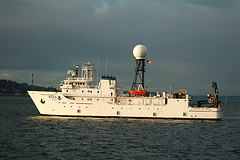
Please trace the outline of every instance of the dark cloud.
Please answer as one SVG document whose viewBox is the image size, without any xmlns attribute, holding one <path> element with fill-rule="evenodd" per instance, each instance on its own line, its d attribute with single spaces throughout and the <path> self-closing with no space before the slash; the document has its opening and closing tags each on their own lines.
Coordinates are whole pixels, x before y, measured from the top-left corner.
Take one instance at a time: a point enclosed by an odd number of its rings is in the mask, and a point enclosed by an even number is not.
<svg viewBox="0 0 240 160">
<path fill-rule="evenodd" d="M 183 0 L 183 2 L 194 5 L 205 6 L 205 7 L 218 8 L 228 9 L 234 6 L 235 5 L 239 4 L 239 0 L 226 0 L 228 1 L 224 0 Z"/>
<path fill-rule="evenodd" d="M 240 94 L 236 87 L 240 88 L 239 79 L 237 73 L 239 69 L 240 35 L 240 2 L 235 0 L 223 1 L 203 1 L 180 0 L 168 1 L 121 1 L 89 0 L 83 1 L 67 0 L 46 0 L 40 1 L 24 0 L 20 1 L 14 0 L 0 0 L 0 75 L 4 75 L 10 77 L 7 71 L 13 69 L 17 72 L 24 72 L 24 74 L 35 71 L 39 74 L 44 73 L 40 82 L 44 82 L 44 85 L 51 85 L 64 78 L 65 71 L 74 64 L 80 64 L 88 61 L 95 62 L 99 57 L 100 65 L 100 74 L 104 73 L 104 63 L 107 56 L 109 63 L 109 74 L 113 74 L 117 75 L 120 82 L 128 87 L 131 85 L 134 68 L 134 58 L 132 54 L 133 47 L 138 44 L 143 44 L 147 46 L 149 53 L 147 58 L 152 59 L 152 65 L 148 66 L 147 71 L 147 80 L 150 88 L 158 88 L 161 90 L 167 90 L 170 84 L 178 88 L 184 87 L 196 94 L 202 94 L 202 86 L 210 85 L 212 81 L 218 81 L 227 93 L 224 94 Z M 56 81 L 44 81 L 52 76 Z M 16 78 L 24 80 L 20 73 Z M 48 71 L 51 72 L 46 79 Z M 229 92 L 231 87 L 234 92 Z M 58 75 L 63 74 L 63 78 Z M 15 73 L 11 70 L 11 74 Z"/>
</svg>

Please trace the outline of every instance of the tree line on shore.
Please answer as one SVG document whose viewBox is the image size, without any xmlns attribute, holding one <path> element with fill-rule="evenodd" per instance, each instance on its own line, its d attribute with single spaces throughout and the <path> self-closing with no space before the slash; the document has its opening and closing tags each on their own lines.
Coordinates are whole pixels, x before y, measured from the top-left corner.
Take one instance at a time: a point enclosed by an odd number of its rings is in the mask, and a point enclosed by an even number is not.
<svg viewBox="0 0 240 160">
<path fill-rule="evenodd" d="M 32 85 L 30 85 L 26 83 L 19 83 L 11 80 L 1 79 L 0 82 L 0 96 L 23 96 L 28 95 L 27 91 L 32 90 Z M 52 91 L 57 92 L 60 91 L 55 88 L 51 87 L 46 87 L 34 86 L 34 90 L 37 91 Z"/>
</svg>

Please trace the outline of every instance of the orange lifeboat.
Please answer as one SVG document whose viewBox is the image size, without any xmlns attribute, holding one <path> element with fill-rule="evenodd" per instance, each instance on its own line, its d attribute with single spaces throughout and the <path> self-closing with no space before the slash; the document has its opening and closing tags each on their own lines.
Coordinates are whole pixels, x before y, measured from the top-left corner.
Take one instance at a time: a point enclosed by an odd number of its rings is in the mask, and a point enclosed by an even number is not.
<svg viewBox="0 0 240 160">
<path fill-rule="evenodd" d="M 148 93 L 149 93 L 149 92 L 141 90 L 137 91 L 132 90 L 128 90 L 129 93 L 133 95 L 144 95 Z"/>
</svg>

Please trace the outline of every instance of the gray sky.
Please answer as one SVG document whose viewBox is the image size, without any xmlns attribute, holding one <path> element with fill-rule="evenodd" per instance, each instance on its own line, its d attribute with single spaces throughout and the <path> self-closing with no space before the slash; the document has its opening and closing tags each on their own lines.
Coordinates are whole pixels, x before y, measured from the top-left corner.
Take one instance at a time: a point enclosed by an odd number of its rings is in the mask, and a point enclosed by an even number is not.
<svg viewBox="0 0 240 160">
<path fill-rule="evenodd" d="M 240 0 L 234 0 L 117 0 L 40 0 L 0 0 L 0 79 L 10 79 L 19 82 L 31 83 L 31 74 L 35 72 L 35 85 L 58 87 L 60 81 L 66 78 L 66 70 L 71 69 L 73 64 L 82 64 L 89 61 L 96 64 L 97 58 L 99 58 L 99 75 L 104 74 L 105 60 L 108 59 L 108 74 L 116 76 L 119 84 L 125 85 L 125 90 L 130 88 L 133 80 L 135 63 L 132 50 L 136 44 L 144 44 L 148 50 L 147 58 L 153 62 L 147 66 L 146 83 L 150 90 L 157 91 L 169 91 L 169 85 L 176 92 L 181 88 L 187 89 L 190 94 L 196 95 L 209 93 L 212 81 L 217 81 L 221 95 L 240 95 Z"/>
</svg>

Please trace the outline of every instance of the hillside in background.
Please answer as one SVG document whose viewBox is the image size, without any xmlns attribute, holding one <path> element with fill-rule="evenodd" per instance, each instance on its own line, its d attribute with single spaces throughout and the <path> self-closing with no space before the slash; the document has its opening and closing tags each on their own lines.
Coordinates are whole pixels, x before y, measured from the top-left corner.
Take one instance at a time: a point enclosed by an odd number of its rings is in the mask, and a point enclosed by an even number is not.
<svg viewBox="0 0 240 160">
<path fill-rule="evenodd" d="M 26 83 L 19 83 L 14 81 L 2 79 L 1 81 L 0 79 L 0 96 L 5 96 L 14 95 L 21 96 L 28 95 L 27 92 L 27 91 L 32 90 L 32 86 Z M 59 90 L 55 89 L 57 88 L 49 87 L 47 88 L 38 86 L 34 86 L 34 90 L 37 91 L 51 91 L 58 92 Z"/>
</svg>

